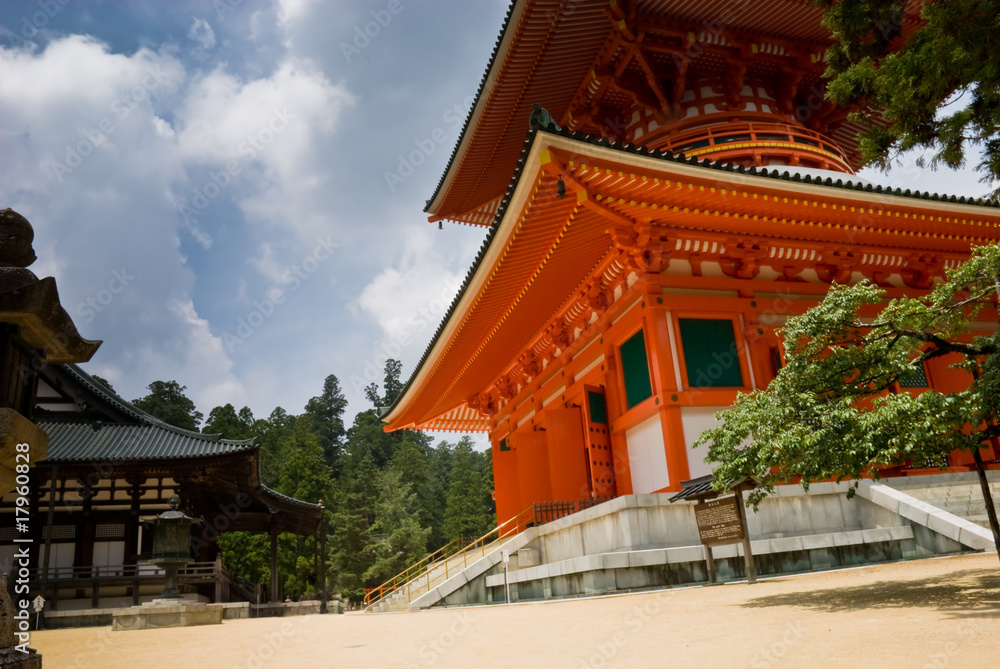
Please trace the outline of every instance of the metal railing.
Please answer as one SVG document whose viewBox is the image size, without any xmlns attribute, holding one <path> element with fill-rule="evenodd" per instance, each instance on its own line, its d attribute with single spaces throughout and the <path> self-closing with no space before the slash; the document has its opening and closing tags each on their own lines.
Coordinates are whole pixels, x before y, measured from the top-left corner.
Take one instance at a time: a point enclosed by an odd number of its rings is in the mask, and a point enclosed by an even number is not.
<svg viewBox="0 0 1000 669">
<path fill-rule="evenodd" d="M 391 595 L 400 594 L 410 603 L 413 598 L 431 590 L 437 584 L 445 581 L 452 575 L 464 569 L 472 562 L 485 556 L 490 548 L 503 539 L 519 533 L 535 522 L 535 506 L 533 505 L 467 545 L 460 539 L 454 540 L 379 586 L 367 591 L 363 602 L 369 608 Z"/>
<path fill-rule="evenodd" d="M 367 591 L 363 602 L 369 609 L 387 597 L 395 595 L 403 597 L 407 604 L 483 557 L 495 547 L 499 541 L 518 533 L 530 526 L 547 523 L 613 499 L 609 497 L 600 497 L 574 500 L 549 501 L 536 503 L 471 543 L 463 543 L 461 539 L 453 541 L 379 586 Z"/>
</svg>

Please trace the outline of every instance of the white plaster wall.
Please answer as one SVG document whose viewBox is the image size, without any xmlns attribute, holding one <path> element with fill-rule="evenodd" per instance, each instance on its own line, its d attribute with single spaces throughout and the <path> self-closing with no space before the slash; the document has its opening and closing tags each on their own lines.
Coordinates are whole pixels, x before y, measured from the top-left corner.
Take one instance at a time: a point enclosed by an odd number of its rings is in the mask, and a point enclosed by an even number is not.
<svg viewBox="0 0 1000 669">
<path fill-rule="evenodd" d="M 646 494 L 667 487 L 670 483 L 665 454 L 663 435 L 659 414 L 655 415 L 626 432 L 626 439 L 633 490 L 633 494 Z"/>
<path fill-rule="evenodd" d="M 692 445 L 704 431 L 715 427 L 720 423 L 715 418 L 715 413 L 726 408 L 721 407 L 682 407 L 680 411 L 688 462 L 690 478 L 694 479 L 711 473 L 712 467 L 704 462 L 708 452 L 708 445 L 703 445 L 696 449 L 692 449 Z"/>
</svg>

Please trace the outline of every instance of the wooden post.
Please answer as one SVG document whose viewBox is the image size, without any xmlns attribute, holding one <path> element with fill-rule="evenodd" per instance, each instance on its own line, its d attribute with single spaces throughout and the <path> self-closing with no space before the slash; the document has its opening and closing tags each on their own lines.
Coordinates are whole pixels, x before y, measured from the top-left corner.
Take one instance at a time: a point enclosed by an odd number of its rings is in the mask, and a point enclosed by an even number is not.
<svg viewBox="0 0 1000 669">
<path fill-rule="evenodd" d="M 213 566 L 213 573 L 215 589 L 215 596 L 214 603 L 222 603 L 223 599 L 223 582 L 224 576 L 221 555 L 218 555 Z"/>
<path fill-rule="evenodd" d="M 272 523 L 270 529 L 270 544 L 271 594 L 271 603 L 277 603 L 279 596 L 279 583 L 277 567 L 277 547 L 278 533 L 276 523 Z"/>
<path fill-rule="evenodd" d="M 712 544 L 704 544 L 704 548 L 706 556 L 706 562 L 708 573 L 708 578 L 710 583 L 715 584 L 717 579 Z"/>
<path fill-rule="evenodd" d="M 752 584 L 756 582 L 756 571 L 752 552 L 745 507 L 742 496 L 742 487 L 737 485 L 734 490 L 743 531 L 743 538 L 742 542 L 744 551 L 747 579 L 748 583 Z"/>
<path fill-rule="evenodd" d="M 321 511 L 320 523 L 318 528 L 319 538 L 319 551 L 318 578 L 320 590 L 320 613 L 325 614 L 328 612 L 326 583 L 325 538 L 326 531 L 325 522 L 325 512 L 322 500 L 319 500 L 318 505 Z"/>
<path fill-rule="evenodd" d="M 43 595 L 47 592 L 48 580 L 48 575 L 51 562 L 51 547 L 54 519 L 54 509 L 57 484 L 57 478 L 58 466 L 53 466 L 49 487 L 48 495 L 49 495 L 46 524 L 43 560 L 42 565 L 42 575 L 41 592 Z M 50 605 L 50 610 L 54 608 Z"/>
</svg>

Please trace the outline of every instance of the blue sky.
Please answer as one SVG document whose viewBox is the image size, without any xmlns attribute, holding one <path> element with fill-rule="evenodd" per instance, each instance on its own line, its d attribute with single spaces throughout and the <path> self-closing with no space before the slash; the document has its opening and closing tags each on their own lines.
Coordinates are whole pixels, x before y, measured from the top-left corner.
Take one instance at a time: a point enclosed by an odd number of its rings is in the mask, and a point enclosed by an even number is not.
<svg viewBox="0 0 1000 669">
<path fill-rule="evenodd" d="M 501 28 L 508 0 L 390 0 L 367 2 L 300 0 L 131 1 L 3 0 L 0 14 L 0 207 L 12 207 L 30 219 L 35 229 L 36 275 L 56 277 L 62 300 L 84 336 L 106 342 L 85 369 L 108 378 L 125 399 L 140 397 L 153 379 L 178 380 L 203 412 L 228 402 L 264 417 L 277 405 L 297 414 L 331 372 L 339 377 L 350 404 L 349 417 L 367 407 L 361 389 L 371 380 L 379 381 L 385 355 L 401 358 L 408 379 L 484 238 L 483 229 L 447 224 L 441 232 L 421 212 L 444 170 Z M 962 195 L 983 195 L 987 190 L 970 171 L 955 173 L 919 169 L 910 155 L 889 175 L 865 172 L 864 177 L 883 184 Z M 403 158 L 421 163 L 411 170 L 399 167 Z"/>
</svg>

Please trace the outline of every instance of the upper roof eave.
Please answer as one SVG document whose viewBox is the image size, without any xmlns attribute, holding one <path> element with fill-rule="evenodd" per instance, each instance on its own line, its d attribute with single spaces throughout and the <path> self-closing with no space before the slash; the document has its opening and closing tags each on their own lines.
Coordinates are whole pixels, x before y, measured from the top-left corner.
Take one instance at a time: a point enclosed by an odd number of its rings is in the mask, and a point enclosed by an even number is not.
<svg viewBox="0 0 1000 669">
<path fill-rule="evenodd" d="M 828 196 L 839 191 L 849 191 L 852 197 L 900 198 L 902 204 L 909 204 L 906 200 L 919 200 L 922 207 L 972 213 L 983 208 L 1000 211 L 1000 203 L 980 198 L 976 199 L 888 188 L 851 178 L 816 177 L 809 175 L 791 174 L 788 170 L 748 168 L 650 150 L 632 145 L 624 145 L 564 130 L 530 130 L 508 187 L 502 199 L 484 242 L 461 287 L 410 378 L 392 405 L 382 416 L 388 430 L 421 426 L 413 421 L 401 422 L 395 425 L 415 391 L 415 382 L 426 373 L 425 369 L 441 352 L 446 343 L 441 337 L 451 326 L 453 319 L 464 315 L 462 304 L 470 305 L 474 296 L 468 296 L 470 286 L 481 285 L 489 266 L 486 260 L 507 217 L 508 210 L 516 195 L 521 177 L 533 151 L 538 152 L 549 146 L 568 148 L 573 147 L 574 152 L 583 154 L 608 150 L 636 156 L 641 162 L 654 165 L 661 161 L 692 176 L 704 176 L 705 169 L 726 173 L 741 179 L 745 178 L 762 187 L 780 187 L 801 192 L 812 192 Z M 545 137 L 545 147 L 535 147 L 539 134 Z M 423 419 L 431 420 L 437 416 Z"/>
</svg>

